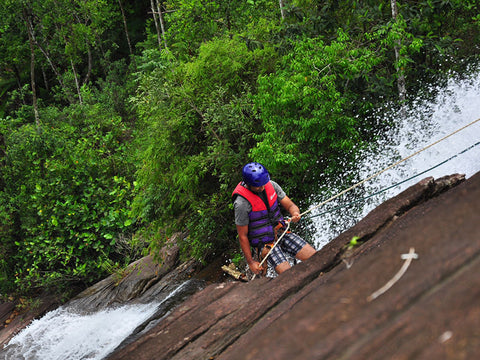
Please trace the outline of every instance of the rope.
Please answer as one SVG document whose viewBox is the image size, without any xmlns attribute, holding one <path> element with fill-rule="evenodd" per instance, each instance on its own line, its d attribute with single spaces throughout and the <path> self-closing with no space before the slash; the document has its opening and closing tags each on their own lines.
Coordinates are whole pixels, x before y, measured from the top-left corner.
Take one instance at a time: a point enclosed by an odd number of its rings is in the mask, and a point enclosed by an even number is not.
<svg viewBox="0 0 480 360">
<path fill-rule="evenodd" d="M 472 125 L 480 121 L 480 118 L 473 121 L 460 128 L 438 140 L 429 145 L 406 157 L 394 163 L 380 171 L 372 175 L 352 186 L 346 189 L 315 206 L 300 214 L 300 216 L 303 216 L 333 200 L 354 189 L 368 181 L 378 176 L 392 168 L 428 149 Z M 439 164 L 412 177 L 389 187 L 367 197 L 350 203 L 351 204 L 365 200 L 382 192 L 386 191 L 391 188 L 399 185 L 437 167 L 463 153 L 480 144 L 478 141 L 477 143 Z M 260 263 L 260 268 L 271 253 L 274 248 L 279 244 L 283 237 L 287 232 L 290 226 L 290 219 L 287 219 L 287 228 L 274 244 L 270 250 Z M 329 212 L 328 211 L 311 217 L 319 216 Z M 332 211 L 345 206 L 340 206 L 330 211 Z M 255 280 L 256 275 L 255 273 L 251 280 Z"/>
<path fill-rule="evenodd" d="M 410 177 L 399 182 L 382 189 L 365 197 L 349 202 L 350 203 L 340 205 L 334 208 L 315 215 L 311 215 L 310 218 L 312 218 L 325 215 L 326 214 L 349 206 L 361 202 L 363 202 L 373 197 L 389 190 L 409 181 L 434 169 L 448 162 L 474 148 L 479 145 L 480 145 L 480 141 L 479 141 L 456 154 L 441 162 L 425 170 Z"/>
<path fill-rule="evenodd" d="M 263 267 L 262 266 L 275 247 L 279 244 L 282 239 L 287 232 L 290 226 L 290 219 L 287 219 L 286 222 L 287 222 L 287 226 L 284 232 L 283 233 L 277 240 L 267 254 L 262 260 L 260 263 L 259 267 Z M 256 274 L 255 273 L 251 280 L 254 280 L 256 276 Z"/>
<path fill-rule="evenodd" d="M 388 170 L 413 157 L 433 146 L 441 142 L 457 133 L 474 124 L 480 121 L 480 117 L 479 119 L 475 120 L 464 126 L 449 134 L 427 146 L 408 156 L 394 163 L 380 171 L 372 175 L 352 186 L 331 197 L 330 198 L 315 206 L 300 214 L 301 217 L 312 211 L 318 208 L 352 190 L 363 184 L 368 181 L 380 175 Z"/>
</svg>

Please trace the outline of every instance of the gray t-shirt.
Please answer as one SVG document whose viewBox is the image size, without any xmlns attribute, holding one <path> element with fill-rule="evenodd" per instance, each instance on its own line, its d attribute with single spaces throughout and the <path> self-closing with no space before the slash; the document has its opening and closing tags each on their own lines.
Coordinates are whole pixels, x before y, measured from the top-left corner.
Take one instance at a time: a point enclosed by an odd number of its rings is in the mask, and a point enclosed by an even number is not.
<svg viewBox="0 0 480 360">
<path fill-rule="evenodd" d="M 235 224 L 240 226 L 244 226 L 249 224 L 249 214 L 252 210 L 252 206 L 245 198 L 241 196 L 237 196 L 236 200 L 234 202 L 235 220 Z M 277 200 L 278 202 L 283 199 L 286 195 L 282 188 L 275 182 L 271 181 L 272 184 L 277 194 Z"/>
</svg>

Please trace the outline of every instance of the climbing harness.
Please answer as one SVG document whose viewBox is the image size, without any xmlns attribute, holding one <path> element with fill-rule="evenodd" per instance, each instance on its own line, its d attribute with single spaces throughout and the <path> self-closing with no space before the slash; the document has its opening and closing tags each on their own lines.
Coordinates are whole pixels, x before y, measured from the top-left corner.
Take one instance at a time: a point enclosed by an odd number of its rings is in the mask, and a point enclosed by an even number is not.
<svg viewBox="0 0 480 360">
<path fill-rule="evenodd" d="M 285 219 L 286 227 L 284 231 L 278 239 L 274 242 L 269 251 L 261 261 L 259 266 L 262 267 L 264 263 L 272 252 L 274 248 L 278 245 L 284 236 L 289 232 L 290 222 L 291 219 Z M 254 280 L 256 276 L 256 274 L 255 273 L 251 280 Z"/>
<path fill-rule="evenodd" d="M 352 190 L 372 179 L 415 156 L 441 142 L 465 129 L 474 124 L 480 121 L 480 118 L 471 122 L 449 134 L 410 155 L 394 163 L 380 171 L 374 174 L 346 189 L 315 206 L 300 214 L 301 217 L 324 205 Z M 480 144 L 480 142 L 478 142 L 446 160 L 414 176 L 380 191 L 367 197 L 350 203 L 351 204 L 365 200 L 369 198 L 412 179 L 425 173 L 443 164 L 464 153 Z M 275 242 L 270 250 L 262 260 L 260 263 L 260 267 L 261 267 L 273 250 L 280 242 L 289 229 L 291 219 L 287 218 L 285 221 L 287 225 L 285 231 Z M 331 211 L 330 209 L 329 211 L 311 217 L 319 216 Z M 335 210 L 345 206 L 340 206 L 332 210 Z M 252 279 L 255 279 L 256 275 L 255 273 Z"/>
<path fill-rule="evenodd" d="M 274 231 L 275 237 L 275 241 L 264 245 L 264 248 L 260 249 L 259 256 L 260 263 L 261 264 L 258 266 L 262 268 L 264 264 L 268 257 L 276 246 L 280 243 L 285 234 L 290 233 L 289 229 L 290 225 L 290 218 L 285 221 L 286 226 L 284 230 L 283 229 L 284 228 L 284 224 L 279 222 L 279 224 L 275 227 Z M 269 249 L 267 253 L 263 256 L 263 251 L 265 248 Z M 283 230 L 282 234 L 278 238 L 278 231 Z M 255 279 L 256 275 L 255 273 L 251 280 Z M 266 269 L 265 267 L 265 271 L 266 273 Z"/>
</svg>

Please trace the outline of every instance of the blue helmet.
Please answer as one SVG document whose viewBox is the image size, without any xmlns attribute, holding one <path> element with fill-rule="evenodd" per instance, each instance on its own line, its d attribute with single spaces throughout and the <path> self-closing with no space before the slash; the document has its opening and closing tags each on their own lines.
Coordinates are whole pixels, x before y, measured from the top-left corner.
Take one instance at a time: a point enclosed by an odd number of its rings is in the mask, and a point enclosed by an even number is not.
<svg viewBox="0 0 480 360">
<path fill-rule="evenodd" d="M 262 164 L 255 162 L 246 164 L 243 168 L 242 173 L 243 180 L 247 185 L 256 187 L 260 187 L 266 184 L 270 181 L 270 176 L 266 168 Z"/>
</svg>

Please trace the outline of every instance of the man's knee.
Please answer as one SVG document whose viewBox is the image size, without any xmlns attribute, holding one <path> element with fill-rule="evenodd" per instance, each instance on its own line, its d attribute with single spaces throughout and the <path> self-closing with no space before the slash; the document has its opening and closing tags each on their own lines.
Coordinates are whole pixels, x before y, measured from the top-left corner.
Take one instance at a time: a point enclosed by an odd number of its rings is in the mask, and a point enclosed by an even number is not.
<svg viewBox="0 0 480 360">
<path fill-rule="evenodd" d="M 297 253 L 296 258 L 302 261 L 305 261 L 316 253 L 316 250 L 309 244 L 307 244 Z"/>
<path fill-rule="evenodd" d="M 275 270 L 277 274 L 280 274 L 285 271 L 291 268 L 291 267 L 288 261 L 285 261 L 275 267 Z"/>
</svg>

